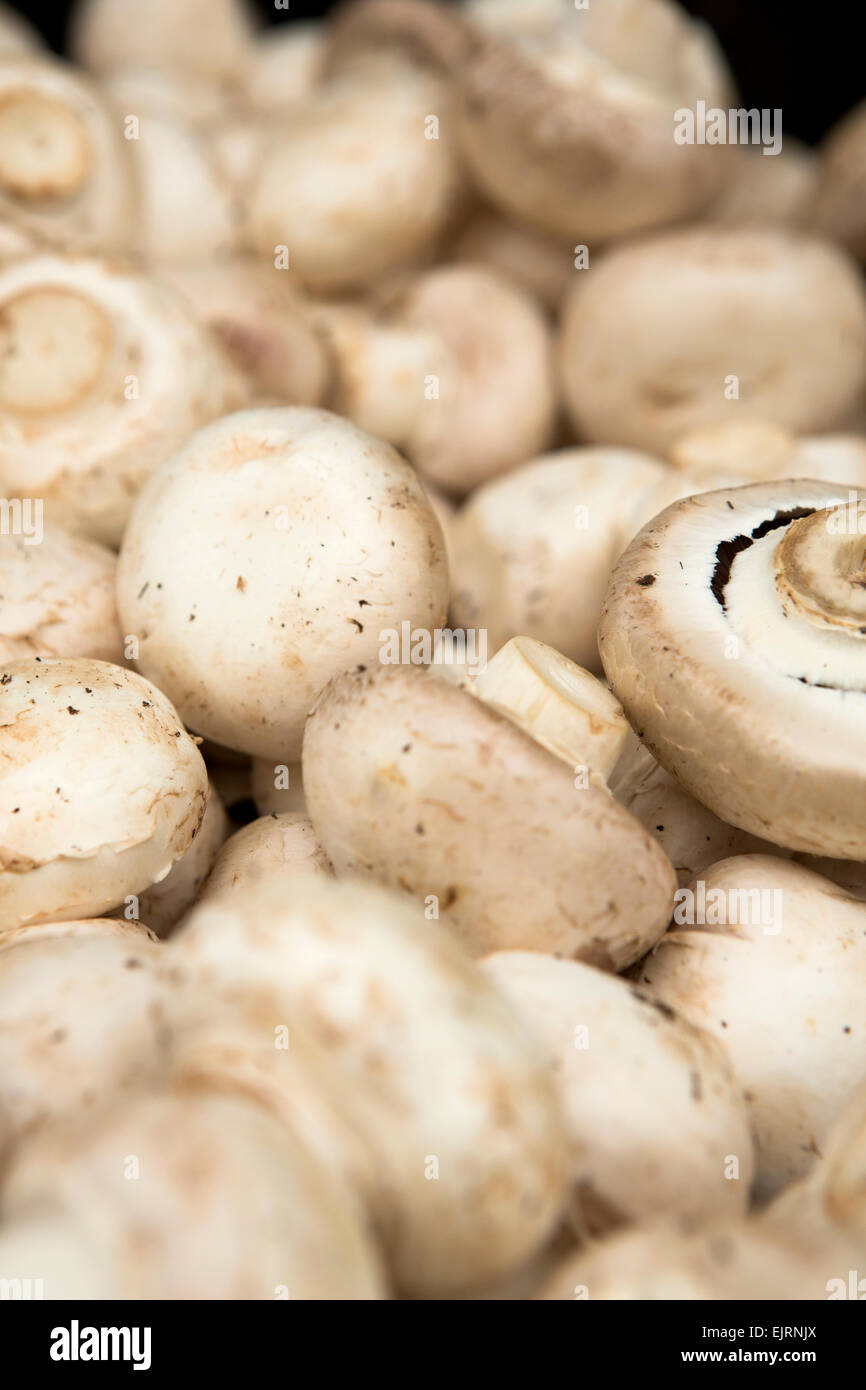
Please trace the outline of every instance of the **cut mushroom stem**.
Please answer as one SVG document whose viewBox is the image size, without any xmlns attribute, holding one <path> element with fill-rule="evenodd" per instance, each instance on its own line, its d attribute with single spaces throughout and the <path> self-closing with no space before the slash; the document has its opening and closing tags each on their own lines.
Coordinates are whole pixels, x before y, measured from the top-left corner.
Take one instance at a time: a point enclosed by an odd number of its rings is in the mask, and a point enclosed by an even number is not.
<svg viewBox="0 0 866 1390">
<path fill-rule="evenodd" d="M 620 703 L 599 680 L 551 647 L 530 637 L 515 637 L 500 650 L 470 683 L 471 692 L 519 725 L 532 738 L 570 766 L 587 765 L 602 781 L 606 779 L 620 755 L 629 727 Z"/>
</svg>

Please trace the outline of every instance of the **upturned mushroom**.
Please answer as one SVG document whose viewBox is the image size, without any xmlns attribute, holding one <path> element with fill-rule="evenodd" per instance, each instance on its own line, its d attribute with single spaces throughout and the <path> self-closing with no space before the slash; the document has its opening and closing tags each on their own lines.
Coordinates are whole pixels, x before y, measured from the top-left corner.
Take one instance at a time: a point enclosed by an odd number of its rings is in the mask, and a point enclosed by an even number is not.
<svg viewBox="0 0 866 1390">
<path fill-rule="evenodd" d="M 14 1143 L 52 1119 L 77 1114 L 84 1119 L 113 1104 L 117 1095 L 153 1082 L 166 1064 L 166 1046 L 160 1008 L 159 949 L 155 936 L 139 924 L 92 920 L 31 926 L 0 933 L 0 1112 L 6 1116 Z"/>
<path fill-rule="evenodd" d="M 140 669 L 166 691 L 191 729 L 228 747 L 281 762 L 298 758 L 306 713 L 330 677 L 347 666 L 377 660 L 382 629 L 441 627 L 448 596 L 447 567 L 440 529 L 411 467 L 390 447 L 327 411 L 287 408 L 234 413 L 200 432 L 153 477 L 133 508 L 118 566 L 118 604 L 125 631 L 138 637 Z M 177 544 L 180 521 L 185 541 Z"/>
<path fill-rule="evenodd" d="M 0 816 L 4 829 L 0 858 L 0 933 L 33 922 L 95 917 L 164 877 L 189 847 L 203 817 L 208 782 L 203 761 L 166 697 L 141 676 L 117 666 L 87 659 L 33 659 L 6 663 L 0 674 Z"/>
<path fill-rule="evenodd" d="M 808 1170 L 829 1129 L 856 1088 L 866 1080 L 866 907 L 834 884 L 798 864 L 768 856 L 730 858 L 706 870 L 677 896 L 672 926 L 633 974 L 650 995 L 719 1039 L 748 1100 L 756 1141 L 757 1192 L 767 1197 Z"/>
<path fill-rule="evenodd" d="M 127 250 L 133 232 L 136 207 L 132 165 L 122 126 L 101 94 L 72 68 L 49 56 L 0 56 L 0 215 L 24 234 L 72 249 L 111 253 Z"/>
<path fill-rule="evenodd" d="M 731 88 L 725 62 L 703 28 L 694 25 L 681 8 L 664 0 L 617 0 L 578 9 L 565 3 L 548 9 L 528 33 L 507 25 L 477 25 L 466 13 L 425 0 L 365 0 L 344 6 L 331 39 L 337 50 L 368 44 L 405 46 L 448 76 L 453 90 L 461 151 L 481 192 L 498 208 L 549 235 L 595 242 L 676 220 L 701 208 L 725 182 L 730 164 L 726 147 L 675 141 L 675 113 L 702 100 L 728 105 Z"/>
<path fill-rule="evenodd" d="M 520 1266 L 543 1243 L 557 1219 L 565 1193 L 565 1137 L 545 1059 L 504 1000 L 446 933 L 426 928 L 410 908 L 380 891 L 355 883 L 341 885 L 310 875 L 298 878 L 291 893 L 276 879 L 201 903 L 166 951 L 166 966 L 184 1009 L 183 990 L 232 1010 L 272 1053 L 281 1032 L 291 1041 L 296 1028 L 318 1053 L 320 1092 L 372 1154 L 371 1212 L 397 1286 L 407 1294 L 445 1296 L 497 1278 Z"/>
<path fill-rule="evenodd" d="M 779 229 L 701 227 L 662 234 L 613 249 L 577 278 L 563 312 L 559 350 L 562 389 L 573 425 L 586 442 L 625 445 L 663 453 L 677 437 L 694 428 L 730 417 L 768 419 L 804 434 L 844 428 L 866 385 L 866 295 L 855 265 L 835 245 Z"/>
<path fill-rule="evenodd" d="M 330 344 L 335 366 L 334 407 L 371 433 L 387 439 L 403 451 L 425 477 L 447 491 L 462 494 L 533 455 L 550 441 L 556 416 L 551 338 L 541 308 L 497 273 L 479 267 L 444 265 L 423 273 L 396 292 L 378 315 L 358 306 L 323 306 L 314 317 Z"/>
<path fill-rule="evenodd" d="M 635 960 L 661 935 L 669 919 L 675 880 L 670 864 L 653 840 L 610 796 L 602 782 L 627 731 L 621 710 L 602 684 L 547 647 L 524 639 L 510 644 L 462 686 L 441 678 L 435 666 L 391 665 L 348 671 L 328 685 L 308 717 L 303 750 L 304 785 L 310 818 L 337 874 L 378 880 L 414 898 L 417 915 L 442 919 L 475 955 L 506 947 L 553 952 L 617 971 Z"/>
<path fill-rule="evenodd" d="M 866 705 L 866 604 L 862 582 L 866 529 L 866 504 L 825 483 L 795 481 L 715 491 L 674 503 L 636 536 L 615 568 L 599 627 L 599 646 L 606 675 L 638 736 L 679 783 L 725 822 L 787 848 L 840 859 L 866 860 L 866 821 L 862 809 L 866 746 L 862 713 Z"/>
<path fill-rule="evenodd" d="M 179 1087 L 128 1101 L 102 1117 L 100 1124 L 59 1123 L 23 1144 L 5 1176 L 1 1206 L 9 1227 L 42 1219 L 56 1224 L 57 1236 L 79 1244 L 84 1273 L 97 1264 L 104 1299 L 376 1299 L 385 1295 L 378 1254 L 360 1218 L 352 1194 L 336 1175 L 326 1172 L 286 1127 L 248 1098 Z M 50 1230 L 42 1235 L 49 1252 L 52 1247 Z"/>
<path fill-rule="evenodd" d="M 220 348 L 172 290 L 131 271 L 97 260 L 57 255 L 27 257 L 0 268 L 0 484 L 9 496 L 43 499 L 47 527 L 59 525 L 114 546 L 120 542 L 134 496 L 151 471 L 185 442 L 194 430 L 236 404 L 238 383 Z"/>
<path fill-rule="evenodd" d="M 314 91 L 278 138 L 269 142 L 248 192 L 243 242 L 272 263 L 282 254 L 304 283 L 317 290 L 333 292 L 362 287 L 403 266 L 415 264 L 430 252 L 451 218 L 462 186 L 445 90 L 437 78 L 395 53 L 359 54 Z"/>
<path fill-rule="evenodd" d="M 72 535 L 55 525 L 44 531 L 38 511 L 28 517 L 25 507 L 21 512 L 27 534 L 3 536 L 0 553 L 0 663 L 34 656 L 84 657 L 121 664 L 125 658 L 116 605 L 116 556 L 106 546 Z"/>
<path fill-rule="evenodd" d="M 204 903 L 224 893 L 235 894 L 260 878 L 281 881 L 289 888 L 300 873 L 333 877 L 332 866 L 317 839 L 310 820 L 298 813 L 272 813 L 259 818 L 233 834 L 218 853 L 199 899 Z"/>
<path fill-rule="evenodd" d="M 618 1225 L 674 1218 L 687 1229 L 746 1211 L 753 1170 L 753 1148 L 745 1101 L 720 1044 L 620 978 L 601 974 L 580 963 L 534 952 L 502 951 L 483 958 L 482 967 L 547 1049 L 567 1122 L 573 1189 L 570 1217 L 577 1235 L 597 1235 Z"/>
</svg>

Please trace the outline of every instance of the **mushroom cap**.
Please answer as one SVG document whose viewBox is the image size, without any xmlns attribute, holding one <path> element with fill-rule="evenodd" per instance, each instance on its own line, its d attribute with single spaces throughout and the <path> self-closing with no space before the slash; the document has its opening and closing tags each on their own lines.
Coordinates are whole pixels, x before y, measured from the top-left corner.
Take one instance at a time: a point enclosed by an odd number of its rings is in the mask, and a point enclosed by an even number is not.
<svg viewBox="0 0 866 1390">
<path fill-rule="evenodd" d="M 432 74 L 389 53 L 361 56 L 349 68 L 337 72 L 316 91 L 266 149 L 247 196 L 245 242 L 272 261 L 280 246 L 288 247 L 292 268 L 303 282 L 322 291 L 338 291 L 369 283 L 403 264 L 413 264 L 431 248 L 451 217 L 462 184 L 448 116 L 447 92 Z M 432 114 L 441 122 L 441 135 L 427 137 L 424 124 Z"/>
<path fill-rule="evenodd" d="M 323 1093 L 373 1154 L 375 1222 L 399 1287 L 414 1295 L 448 1294 L 509 1272 L 530 1255 L 550 1231 L 565 1193 L 564 1137 L 546 1062 L 505 1002 L 447 934 L 426 926 L 408 906 L 384 893 L 356 883 L 342 885 L 310 875 L 299 877 L 290 895 L 278 879 L 262 879 L 235 895 L 223 895 L 198 906 L 170 947 L 173 978 L 235 1007 L 239 1017 L 273 1044 L 275 1024 L 298 1029 L 318 1052 Z"/>
<path fill-rule="evenodd" d="M 819 177 L 819 161 L 814 151 L 785 134 L 783 147 L 773 156 L 765 157 L 765 147 L 756 145 L 736 146 L 734 153 L 735 160 L 732 176 L 718 197 L 705 209 L 702 220 L 716 225 L 739 226 L 751 225 L 804 228 L 811 222 Z"/>
<path fill-rule="evenodd" d="M 0 1098 L 0 1110 L 11 1123 L 12 1138 L 18 1140 L 47 1122 L 76 1113 L 84 1117 L 114 1104 L 117 1094 L 154 1080 L 165 1061 L 160 1018 L 159 951 L 155 936 L 137 924 L 96 920 L 26 927 L 0 934 Z"/>
<path fill-rule="evenodd" d="M 691 885 L 691 898 L 681 892 L 671 928 L 633 974 L 643 989 L 721 1041 L 748 1101 L 755 1135 L 759 1195 L 770 1196 L 787 1182 L 806 1173 L 832 1125 L 856 1087 L 866 1081 L 866 907 L 832 883 L 796 863 L 767 856 L 751 855 L 728 859 L 704 871 Z"/>
<path fill-rule="evenodd" d="M 333 877 L 333 870 L 327 857 L 316 838 L 312 824 L 304 815 L 296 813 L 271 813 L 253 821 L 232 835 L 219 852 L 201 896 L 200 901 L 208 901 L 220 894 L 238 892 L 261 877 L 280 879 L 290 890 L 299 873 Z"/>
<path fill-rule="evenodd" d="M 0 818 L 4 827 L 0 866 L 0 933 L 26 923 L 96 916 L 165 876 L 191 843 L 204 815 L 207 779 L 203 761 L 166 697 L 141 676 L 120 667 L 87 659 L 36 659 L 6 663 L 0 676 Z"/>
<path fill-rule="evenodd" d="M 723 1210 L 734 1216 L 746 1210 L 752 1174 L 752 1142 L 745 1102 L 721 1047 L 713 1039 L 622 980 L 576 962 L 532 952 L 502 951 L 488 956 L 480 963 L 549 1052 L 568 1128 L 574 1193 L 572 1215 L 576 1229 L 596 1234 L 616 1224 L 639 1222 L 670 1216 L 689 1224 L 719 1218 Z M 725 1177 L 733 1156 L 741 1164 L 735 1181 Z"/>
<path fill-rule="evenodd" d="M 671 232 L 612 249 L 577 280 L 563 311 L 559 363 L 567 407 L 576 429 L 584 439 L 664 452 L 685 431 L 731 416 L 771 420 L 805 434 L 843 426 L 866 384 L 866 296 L 855 266 L 836 247 L 809 237 L 777 229 L 704 227 Z M 738 399 L 725 396 L 732 376 L 738 378 Z"/>
<path fill-rule="evenodd" d="M 300 107 L 313 98 L 323 77 L 326 49 L 324 26 L 317 22 L 295 22 L 276 28 L 271 28 L 256 36 L 244 83 L 244 99 L 250 109 L 271 116 L 276 113 L 295 116 Z"/>
<path fill-rule="evenodd" d="M 482 211 L 474 215 L 459 232 L 451 247 L 451 257 L 459 262 L 478 263 L 499 272 L 517 287 L 535 297 L 547 309 L 557 315 L 575 273 L 574 252 L 562 239 L 552 239 L 495 213 Z"/>
<path fill-rule="evenodd" d="M 185 0 L 179 5 L 172 0 L 78 0 L 70 40 L 75 59 L 84 67 L 103 74 L 135 64 L 185 69 L 223 82 L 241 81 L 251 57 L 254 32 L 251 7 L 243 0 Z"/>
<path fill-rule="evenodd" d="M 116 555 L 105 546 L 68 533 L 55 524 L 43 533 L 37 544 L 34 535 L 4 535 L 0 544 L 0 663 L 35 656 L 84 657 L 121 664 L 123 660 L 123 644 L 116 607 Z"/>
<path fill-rule="evenodd" d="M 713 422 L 691 431 L 675 442 L 670 453 L 670 461 L 695 481 L 695 491 L 711 490 L 721 484 L 712 480 L 721 473 L 728 474 L 731 482 L 749 483 L 796 478 L 822 479 L 834 483 L 846 483 L 856 487 L 866 487 L 866 438 L 856 434 L 823 434 L 798 437 L 790 430 L 769 421 L 738 418 Z"/>
<path fill-rule="evenodd" d="M 209 781 L 204 813 L 201 824 L 189 848 L 175 864 L 167 876 L 138 895 L 138 916 L 159 937 L 167 937 L 196 900 L 215 863 L 221 847 L 229 834 L 229 821 L 222 799 L 213 784 Z M 125 916 L 127 907 L 116 909 Z"/>
<path fill-rule="evenodd" d="M 315 331 L 305 300 L 286 283 L 285 273 L 262 262 L 233 258 L 220 261 L 158 267 L 159 278 L 168 281 L 187 301 L 200 321 L 216 332 L 229 356 L 248 382 L 249 395 L 272 396 L 289 404 L 319 405 L 329 389 L 333 366 L 319 334 Z"/>
<path fill-rule="evenodd" d="M 819 182 L 812 208 L 812 222 L 817 233 L 836 239 L 844 245 L 861 261 L 866 259 L 866 194 L 863 189 L 866 178 L 866 102 L 860 102 L 832 128 L 819 149 Z"/>
<path fill-rule="evenodd" d="M 826 1300 L 829 1280 L 848 1270 L 856 1246 L 833 1232 L 803 1233 L 795 1229 L 771 1230 L 753 1221 L 711 1228 L 693 1236 L 684 1235 L 665 1223 L 622 1233 L 565 1258 L 537 1296 L 542 1300 L 697 1301 Z"/>
<path fill-rule="evenodd" d="M 846 490 L 816 481 L 758 484 L 705 494 L 675 503 L 643 528 L 616 565 L 601 619 L 599 645 L 605 672 L 635 731 L 666 770 L 723 821 L 784 847 L 842 859 L 866 860 L 866 816 L 863 811 L 866 747 L 863 713 L 866 708 L 866 619 L 857 567 L 866 531 L 850 534 Z"/>
<path fill-rule="evenodd" d="M 23 233 L 72 249 L 112 252 L 127 249 L 133 228 L 136 204 L 132 164 L 122 128 L 104 96 L 81 75 L 55 57 L 0 55 L 0 215 Z"/>
<path fill-rule="evenodd" d="M 47 521 L 113 545 L 119 544 L 134 496 L 150 472 L 187 440 L 194 430 L 230 407 L 237 384 L 220 350 L 172 290 L 131 271 L 100 261 L 52 254 L 13 261 L 0 270 L 0 482 L 9 495 L 44 498 Z"/>
<path fill-rule="evenodd" d="M 377 659 L 381 631 L 406 621 L 426 629 L 441 625 L 447 601 L 448 575 L 440 529 L 411 467 L 390 447 L 328 412 L 298 407 L 235 413 L 201 431 L 155 475 L 134 506 L 118 566 L 118 603 L 125 629 L 140 636 L 139 667 L 168 692 L 190 727 L 227 746 L 276 761 L 297 760 L 307 711 L 331 675 L 348 665 Z M 177 546 L 178 520 L 183 522 L 184 545 Z"/>
<path fill-rule="evenodd" d="M 486 629 L 492 651 L 520 632 L 546 642 L 587 669 L 599 669 L 596 629 L 610 574 L 621 548 L 640 526 L 643 514 L 630 530 L 625 519 L 642 497 L 672 478 L 671 471 L 654 457 L 629 450 L 575 448 L 556 451 L 538 458 L 477 489 L 467 500 L 448 530 L 452 584 L 451 618 L 456 627 Z"/>
<path fill-rule="evenodd" d="M 655 0 L 615 0 L 582 10 L 563 5 L 559 14 L 524 34 L 496 32 L 429 0 L 367 0 L 344 8 L 332 41 L 347 47 L 367 43 L 402 45 L 444 69 L 453 85 L 461 150 L 482 193 L 502 210 L 548 234 L 597 242 L 677 219 L 701 207 L 723 183 L 732 165 L 727 147 L 677 143 L 674 138 L 674 111 L 708 97 L 728 98 L 731 84 L 722 58 L 678 6 Z"/>
<path fill-rule="evenodd" d="M 725 823 L 688 793 L 657 761 L 632 733 L 619 760 L 608 779 L 609 789 L 614 797 L 654 836 L 674 866 L 680 886 L 686 886 L 699 872 L 722 859 L 745 854 L 786 854 L 769 842 Z M 831 863 L 838 867 L 843 861 L 821 861 L 821 865 Z M 826 869 L 816 863 L 813 868 L 826 875 Z"/>
<path fill-rule="evenodd" d="M 153 110 L 140 115 L 139 138 L 128 140 L 139 196 L 139 210 L 135 228 L 135 251 L 147 261 L 195 264 L 230 252 L 236 239 L 236 218 L 229 186 L 204 132 L 197 131 L 179 118 Z"/>
<path fill-rule="evenodd" d="M 95 1248 L 110 1272 L 111 1297 L 126 1299 L 273 1299 L 281 1296 L 302 1299 L 374 1299 L 384 1296 L 379 1261 L 344 1183 L 315 1163 L 305 1148 L 271 1115 L 247 1098 L 180 1089 L 140 1098 L 110 1112 L 99 1125 L 62 1124 L 46 1130 L 21 1149 L 5 1180 L 4 1206 L 11 1219 L 44 1209 L 74 1222 L 87 1246 Z"/>
<path fill-rule="evenodd" d="M 304 786 L 311 820 L 337 874 L 377 880 L 414 896 L 419 917 L 432 897 L 438 900 L 437 912 L 475 954 L 502 948 L 523 948 L 562 954 L 617 971 L 638 958 L 662 933 L 669 919 L 674 886 L 673 869 L 649 835 L 588 777 L 582 778 L 507 718 L 423 666 L 393 665 L 345 672 L 327 687 L 308 717 L 303 753 Z"/>
</svg>

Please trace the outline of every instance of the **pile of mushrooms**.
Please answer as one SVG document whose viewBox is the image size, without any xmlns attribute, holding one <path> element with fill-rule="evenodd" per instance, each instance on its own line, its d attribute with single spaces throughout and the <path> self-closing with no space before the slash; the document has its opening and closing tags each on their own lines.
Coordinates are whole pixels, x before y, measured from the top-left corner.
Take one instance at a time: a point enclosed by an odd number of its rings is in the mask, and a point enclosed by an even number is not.
<svg viewBox="0 0 866 1390">
<path fill-rule="evenodd" d="M 68 57 L 50 54 L 10 7 L 0 5 L 0 1289 L 40 1274 L 45 1298 L 216 1300 L 820 1299 L 852 1296 L 845 1272 L 866 1268 L 866 299 L 866 123 L 859 107 L 814 151 L 793 140 L 772 160 L 753 146 L 674 139 L 682 108 L 737 105 L 735 83 L 713 34 L 672 0 L 349 0 L 325 20 L 259 28 L 244 0 L 78 0 Z"/>
</svg>

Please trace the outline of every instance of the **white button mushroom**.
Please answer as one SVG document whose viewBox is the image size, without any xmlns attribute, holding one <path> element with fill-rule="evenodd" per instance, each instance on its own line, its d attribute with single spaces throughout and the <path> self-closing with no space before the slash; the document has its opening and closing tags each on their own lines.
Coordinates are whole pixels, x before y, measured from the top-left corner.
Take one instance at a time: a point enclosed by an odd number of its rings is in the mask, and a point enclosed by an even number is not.
<svg viewBox="0 0 866 1390">
<path fill-rule="evenodd" d="M 697 1301 L 826 1300 L 829 1280 L 847 1270 L 858 1256 L 857 1243 L 829 1233 L 818 1236 L 791 1230 L 769 1230 L 756 1221 L 716 1227 L 694 1236 L 684 1236 L 667 1225 L 656 1225 L 625 1233 L 567 1257 L 538 1293 L 541 1300 L 638 1301 Z"/>
<path fill-rule="evenodd" d="M 164 878 L 125 902 L 112 914 L 129 920 L 137 918 L 159 937 L 167 936 L 195 902 L 217 859 L 221 847 L 229 834 L 228 816 L 219 794 L 209 782 L 205 808 L 201 824 L 190 846 Z"/>
<path fill-rule="evenodd" d="M 675 1216 L 686 1227 L 746 1211 L 753 1168 L 752 1140 L 744 1099 L 721 1047 L 713 1039 L 622 980 L 579 964 L 539 953 L 505 951 L 492 954 L 480 963 L 550 1053 L 568 1127 L 574 1188 L 571 1216 L 576 1231 L 595 1234 L 615 1225 Z"/>
<path fill-rule="evenodd" d="M 249 108 L 271 118 L 278 114 L 282 116 L 296 116 L 299 110 L 313 98 L 324 75 L 326 48 L 324 27 L 316 22 L 296 22 L 265 30 L 255 37 L 243 87 L 243 96 Z"/>
<path fill-rule="evenodd" d="M 123 668 L 86 659 L 35 659 L 7 663 L 0 674 L 0 819 L 4 827 L 0 859 L 0 933 L 25 923 L 96 916 L 165 876 L 190 845 L 204 814 L 207 780 L 204 763 L 167 699 L 145 679 Z"/>
<path fill-rule="evenodd" d="M 647 517 L 659 510 L 658 489 L 676 486 L 687 492 L 693 487 L 653 457 L 626 449 L 567 449 L 544 455 L 479 488 L 469 497 L 449 528 L 449 554 L 452 576 L 451 618 L 456 628 L 484 628 L 494 650 L 520 632 L 546 642 L 585 668 L 599 669 L 596 630 L 611 571 L 621 551 Z"/>
<path fill-rule="evenodd" d="M 572 681 L 566 660 L 548 649 L 516 656 L 522 677 L 495 681 L 495 664 L 512 663 L 507 647 L 486 668 L 494 706 L 472 695 L 480 675 L 462 689 L 424 668 L 408 665 L 346 672 L 327 687 L 308 718 L 303 751 L 304 783 L 310 818 L 337 874 L 376 879 L 415 897 L 418 916 L 432 915 L 448 923 L 475 954 L 501 948 L 522 948 L 559 953 L 616 971 L 634 961 L 661 935 L 669 919 L 675 881 L 672 867 L 653 840 L 607 793 L 602 779 L 617 740 L 626 736 L 621 711 L 599 682 L 589 706 L 580 692 L 580 673 Z M 527 698 L 522 676 L 536 692 Z"/>
<path fill-rule="evenodd" d="M 76 59 L 85 67 L 101 73 L 124 68 L 133 63 L 186 70 L 228 83 L 241 81 L 252 54 L 253 26 L 246 0 L 184 0 L 181 5 L 172 0 L 79 0 L 73 20 L 71 46 Z"/>
<path fill-rule="evenodd" d="M 786 1182 L 804 1174 L 823 1145 L 826 1133 L 856 1087 L 866 1079 L 866 908 L 829 881 L 790 861 L 757 855 L 729 859 L 708 869 L 677 897 L 673 926 L 633 974 L 643 988 L 722 1042 L 748 1100 L 755 1132 L 759 1194 L 770 1195 Z"/>
<path fill-rule="evenodd" d="M 477 263 L 498 271 L 514 284 L 537 299 L 551 312 L 557 313 L 575 274 L 575 254 L 568 244 L 546 237 L 495 214 L 483 212 L 477 214 L 461 229 L 451 248 L 451 257 L 458 262 Z"/>
<path fill-rule="evenodd" d="M 389 895 L 358 884 L 338 885 L 309 875 L 298 878 L 290 894 L 279 881 L 264 881 L 200 905 L 165 951 L 172 981 L 191 985 L 194 996 L 227 1002 L 272 1051 L 276 1034 L 298 1028 L 319 1052 L 322 1091 L 373 1156 L 373 1213 L 398 1287 L 407 1294 L 447 1296 L 515 1270 L 542 1244 L 557 1219 L 565 1191 L 565 1141 L 551 1078 L 540 1053 L 504 1000 L 450 938 Z"/>
<path fill-rule="evenodd" d="M 814 151 L 785 133 L 783 146 L 772 157 L 764 158 L 766 146 L 742 145 L 734 149 L 735 162 L 732 176 L 721 193 L 704 212 L 702 221 L 725 226 L 746 226 L 753 225 L 804 228 L 811 222 L 819 178 L 819 161 Z"/>
<path fill-rule="evenodd" d="M 551 440 L 556 408 L 550 335 L 541 308 L 497 273 L 479 267 L 445 265 L 426 272 L 399 289 L 378 317 L 357 308 L 326 307 L 317 320 L 330 340 L 335 366 L 335 406 L 357 424 L 401 448 L 424 476 L 446 490 L 463 494 L 496 474 L 525 461 Z"/>
<path fill-rule="evenodd" d="M 670 452 L 670 462 L 694 481 L 694 492 L 709 490 L 720 485 L 715 479 L 721 472 L 730 475 L 730 480 L 745 483 L 796 478 L 816 479 L 866 488 L 866 437 L 855 434 L 825 434 L 801 436 L 773 422 L 738 418 L 713 423 L 694 429 L 675 441 Z"/>
<path fill-rule="evenodd" d="M 71 68 L 50 57 L 0 58 L 0 214 L 23 232 L 69 248 L 111 252 L 127 249 L 136 211 L 132 165 L 122 126 L 101 94 Z"/>
<path fill-rule="evenodd" d="M 42 1215 L 55 1217 L 61 1231 L 77 1231 L 85 1256 L 93 1250 L 110 1288 L 109 1297 L 125 1299 L 375 1299 L 384 1296 L 378 1256 L 360 1220 L 352 1196 L 336 1175 L 325 1172 L 287 1128 L 249 1099 L 180 1089 L 131 1101 L 92 1126 L 69 1123 L 47 1129 L 21 1148 L 6 1177 L 3 1195 L 4 1212 L 11 1223 Z"/>
<path fill-rule="evenodd" d="M 117 1095 L 154 1080 L 167 1062 L 160 1007 L 161 987 L 156 968 L 160 951 L 155 937 L 137 924 L 98 920 L 25 927 L 0 934 L 0 1112 L 6 1115 L 15 1141 L 50 1120 L 77 1112 L 86 1118 L 113 1104 Z"/>
<path fill-rule="evenodd" d="M 55 525 L 40 535 L 3 536 L 0 546 L 0 663 L 33 656 L 86 657 L 121 664 L 125 657 L 116 606 L 116 556 L 107 548 L 95 542 L 71 535 Z"/>
<path fill-rule="evenodd" d="M 866 198 L 864 194 L 864 166 L 866 162 L 866 103 L 860 103 L 832 128 L 819 148 L 820 178 L 812 213 L 812 219 L 816 232 L 840 241 L 861 261 L 866 260 Z"/>
<path fill-rule="evenodd" d="M 19 259 L 0 269 L 0 485 L 12 496 L 43 498 L 47 520 L 113 545 L 119 544 L 134 495 L 151 471 L 183 443 L 196 428 L 233 407 L 238 384 L 220 350 L 173 291 L 142 276 L 101 261 L 57 255 Z"/>
<path fill-rule="evenodd" d="M 460 148 L 480 189 L 498 208 L 550 235 L 595 242 L 672 221 L 700 208 L 723 184 L 731 167 L 728 148 L 675 141 L 675 112 L 703 100 L 728 102 L 730 83 L 722 55 L 677 5 L 643 0 L 612 0 L 579 8 L 564 4 L 524 34 L 477 26 L 450 7 L 425 0 L 370 0 L 344 7 L 334 41 L 352 48 L 364 43 L 406 45 L 449 75 L 455 92 Z"/>
<path fill-rule="evenodd" d="M 200 432 L 154 478 L 136 503 L 124 540 L 118 570 L 118 603 L 125 631 L 139 635 L 139 667 L 170 696 L 190 728 L 229 747 L 281 762 L 298 759 L 305 715 L 330 677 L 350 664 L 378 660 L 381 632 L 404 623 L 428 629 L 441 626 L 447 601 L 448 577 L 441 532 L 412 469 L 391 447 L 327 412 L 298 407 L 235 413 Z M 176 545 L 179 518 L 183 525 L 184 545 Z"/>
<path fill-rule="evenodd" d="M 424 70 L 389 53 L 367 54 L 342 67 L 311 95 L 277 139 L 270 142 L 251 186 L 246 213 L 245 242 L 272 262 L 283 247 L 293 270 L 311 287 L 334 291 L 365 285 L 403 265 L 415 263 L 430 250 L 450 218 L 461 185 L 447 100 L 443 86 Z"/>
<path fill-rule="evenodd" d="M 324 851 L 316 838 L 311 822 L 302 815 L 295 813 L 273 813 L 255 820 L 232 835 L 217 856 L 200 898 L 203 903 L 225 892 L 234 893 L 261 877 L 281 880 L 289 890 L 298 874 L 333 875 L 333 869 Z"/>
<path fill-rule="evenodd" d="M 750 486 L 709 493 L 676 503 L 642 529 L 616 566 L 600 624 L 599 644 L 605 671 L 637 734 L 683 787 L 727 823 L 788 848 L 841 859 L 866 860 L 866 821 L 862 809 L 866 754 L 863 713 L 866 708 L 866 607 L 862 579 L 866 526 L 863 503 L 847 503 L 844 489 L 805 481 Z"/>
<path fill-rule="evenodd" d="M 855 266 L 833 245 L 782 230 L 755 228 L 699 228 L 669 233 L 615 248 L 577 280 L 564 310 L 560 346 L 562 384 L 569 413 L 582 439 L 664 452 L 685 431 L 732 415 L 773 420 L 805 434 L 844 426 L 866 384 L 866 296 Z"/>
<path fill-rule="evenodd" d="M 247 383 L 250 403 L 257 397 L 298 405 L 320 405 L 330 387 L 333 366 L 323 340 L 313 325 L 310 310 L 301 295 L 287 284 L 283 272 L 258 262 L 234 258 L 214 262 L 155 267 L 153 272 L 173 285 L 192 307 L 199 320 L 217 333 L 227 352 Z"/>
</svg>

